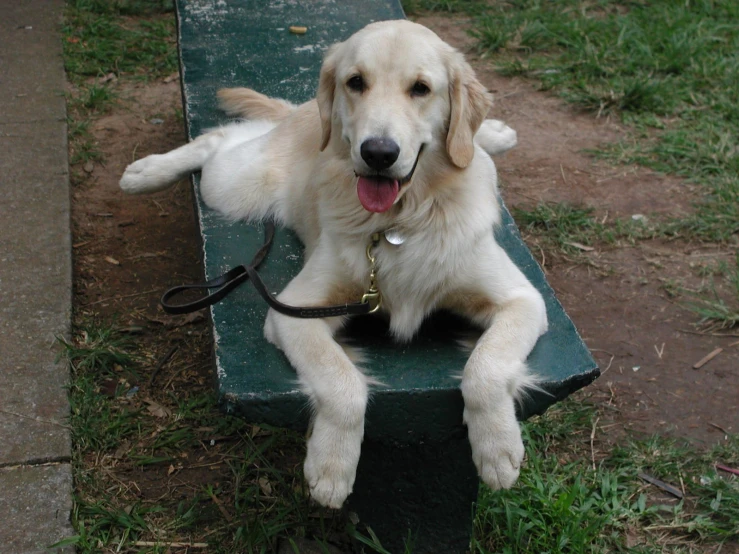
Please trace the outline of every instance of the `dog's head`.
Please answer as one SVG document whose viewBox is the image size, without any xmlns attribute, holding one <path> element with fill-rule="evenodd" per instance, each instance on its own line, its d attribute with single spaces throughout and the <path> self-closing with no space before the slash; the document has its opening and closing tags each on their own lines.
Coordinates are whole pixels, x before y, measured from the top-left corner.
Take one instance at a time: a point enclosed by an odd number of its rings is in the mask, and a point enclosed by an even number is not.
<svg viewBox="0 0 739 554">
<path fill-rule="evenodd" d="M 474 156 L 473 138 L 492 105 L 492 99 L 461 55 L 430 30 L 418 24 L 402 20 L 371 24 L 328 51 L 321 72 L 317 99 L 321 118 L 323 151 L 333 141 L 341 141 L 337 147 L 349 150 L 354 171 L 358 177 L 357 192 L 364 208 L 373 212 L 386 212 L 405 192 L 425 152 L 444 150 L 452 164 L 459 168 L 466 168 Z"/>
</svg>

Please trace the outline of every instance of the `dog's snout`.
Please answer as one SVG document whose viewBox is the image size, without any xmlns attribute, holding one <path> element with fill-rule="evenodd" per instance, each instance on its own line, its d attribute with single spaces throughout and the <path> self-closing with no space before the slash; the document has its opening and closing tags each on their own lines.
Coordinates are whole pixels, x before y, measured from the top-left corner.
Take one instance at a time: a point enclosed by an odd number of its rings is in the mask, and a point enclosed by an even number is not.
<svg viewBox="0 0 739 554">
<path fill-rule="evenodd" d="M 383 170 L 388 168 L 393 165 L 398 158 L 400 153 L 400 148 L 398 144 L 392 140 L 387 138 L 370 138 L 363 142 L 360 149 L 361 156 L 370 168 L 377 170 Z"/>
</svg>

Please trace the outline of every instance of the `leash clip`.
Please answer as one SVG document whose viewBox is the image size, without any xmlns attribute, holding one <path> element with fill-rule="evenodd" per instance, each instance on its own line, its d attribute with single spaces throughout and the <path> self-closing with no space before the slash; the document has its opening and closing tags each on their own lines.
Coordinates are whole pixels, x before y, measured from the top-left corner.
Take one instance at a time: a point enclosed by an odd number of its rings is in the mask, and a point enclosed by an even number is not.
<svg viewBox="0 0 739 554">
<path fill-rule="evenodd" d="M 370 305 L 370 310 L 366 313 L 373 313 L 377 311 L 381 307 L 382 303 L 382 295 L 380 291 L 375 288 L 370 287 L 370 289 L 362 296 L 361 303 Z"/>
<path fill-rule="evenodd" d="M 366 254 L 367 258 L 370 264 L 370 283 L 367 292 L 362 296 L 361 303 L 370 305 L 370 309 L 367 313 L 374 313 L 382 306 L 382 294 L 379 290 L 377 285 L 376 264 L 376 258 L 373 254 L 373 249 L 379 244 L 380 238 L 380 233 L 374 233 L 371 238 L 371 242 L 367 245 Z"/>
</svg>

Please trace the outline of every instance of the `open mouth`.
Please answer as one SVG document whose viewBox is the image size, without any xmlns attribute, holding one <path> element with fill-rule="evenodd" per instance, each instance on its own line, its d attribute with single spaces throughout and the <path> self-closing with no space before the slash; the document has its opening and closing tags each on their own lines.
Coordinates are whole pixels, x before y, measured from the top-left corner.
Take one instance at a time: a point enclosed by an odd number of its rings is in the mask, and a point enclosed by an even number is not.
<svg viewBox="0 0 739 554">
<path fill-rule="evenodd" d="M 357 193 L 362 206 L 368 211 L 376 213 L 381 213 L 390 209 L 398 196 L 401 188 L 411 180 L 417 166 L 424 145 L 422 145 L 419 151 L 411 171 L 404 177 L 400 179 L 389 178 L 379 174 L 367 176 L 358 175 L 357 188 Z"/>
</svg>

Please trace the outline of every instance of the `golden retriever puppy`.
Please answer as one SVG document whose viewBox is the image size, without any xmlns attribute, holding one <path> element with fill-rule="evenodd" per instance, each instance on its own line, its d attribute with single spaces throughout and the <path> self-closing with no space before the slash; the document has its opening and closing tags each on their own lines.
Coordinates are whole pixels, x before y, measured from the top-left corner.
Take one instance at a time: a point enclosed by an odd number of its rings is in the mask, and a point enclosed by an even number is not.
<svg viewBox="0 0 739 554">
<path fill-rule="evenodd" d="M 371 236 L 378 232 L 402 241 L 383 238 L 375 248 L 378 282 L 391 332 L 401 342 L 412 338 L 425 318 L 436 309 L 447 309 L 462 314 L 485 329 L 464 368 L 461 384 L 472 456 L 482 479 L 493 488 L 510 487 L 517 479 L 524 451 L 514 407 L 516 396 L 532 382 L 524 360 L 548 325 L 543 299 L 494 239 L 493 228 L 500 220 L 495 166 L 490 156 L 508 149 L 516 143 L 515 132 L 497 120 L 484 120 L 493 101 L 462 56 L 424 26 L 406 21 L 389 21 L 371 24 L 328 51 L 321 70 L 317 99 L 298 106 L 245 89 L 222 90 L 219 94 L 225 111 L 247 119 L 207 133 L 168 154 L 148 156 L 128 166 L 119 184 L 126 193 L 142 193 L 162 189 L 191 172 L 202 170 L 200 191 L 206 204 L 230 218 L 252 220 L 270 218 L 295 230 L 305 245 L 305 266 L 277 298 L 286 304 L 317 306 L 358 301 L 369 286 L 369 268 L 366 250 Z M 297 319 L 269 310 L 264 335 L 287 355 L 315 409 L 304 468 L 312 497 L 321 504 L 338 509 L 352 491 L 362 440 L 370 382 L 333 337 L 343 318 Z"/>
</svg>

